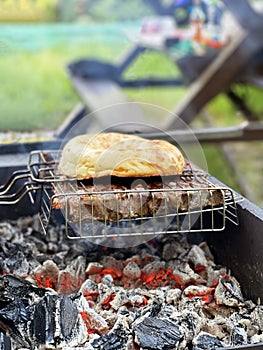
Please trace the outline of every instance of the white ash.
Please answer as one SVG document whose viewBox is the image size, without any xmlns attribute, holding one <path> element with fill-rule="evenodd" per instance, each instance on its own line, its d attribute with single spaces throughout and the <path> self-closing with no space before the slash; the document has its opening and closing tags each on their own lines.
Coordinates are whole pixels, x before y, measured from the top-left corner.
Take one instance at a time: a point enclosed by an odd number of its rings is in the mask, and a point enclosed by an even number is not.
<svg viewBox="0 0 263 350">
<path fill-rule="evenodd" d="M 252 335 L 251 341 L 250 339 L 251 344 L 255 344 L 261 342 L 263 342 L 263 335 L 261 332 L 260 334 L 255 334 L 253 337 Z"/>
<path fill-rule="evenodd" d="M 236 345 L 240 345 L 247 344 L 247 334 L 245 328 L 241 326 L 234 326 L 232 330 L 230 335 L 231 339 L 231 345 L 235 346 Z"/>
<path fill-rule="evenodd" d="M 102 283 L 110 288 L 113 286 L 113 282 L 114 282 L 113 278 L 111 274 L 108 274 L 104 275 L 101 281 Z"/>
<path fill-rule="evenodd" d="M 212 348 L 249 344 L 263 341 L 263 306 L 244 299 L 239 283 L 233 276 L 229 276 L 225 267 L 216 265 L 210 250 L 205 241 L 199 245 L 189 245 L 185 235 L 161 236 L 154 241 L 129 249 L 106 249 L 83 240 L 77 242 L 66 239 L 63 228 L 56 229 L 52 227 L 47 237 L 42 236 L 36 229 L 35 222 L 32 218 L 26 218 L 18 223 L 0 223 L 0 238 L 1 242 L 0 267 L 3 272 L 12 275 L 22 277 L 36 286 L 42 283 L 48 293 L 59 297 L 66 296 L 72 299 L 79 312 L 75 335 L 67 343 L 63 337 L 59 326 L 55 332 L 59 340 L 56 344 L 52 340 L 40 345 L 35 338 L 34 348 L 89 349 L 87 350 L 107 349 L 106 344 L 116 344 L 111 349 L 122 350 L 136 350 L 145 346 L 144 329 L 149 330 L 161 326 L 161 343 L 156 345 L 155 334 L 147 340 L 157 349 L 205 349 Z M 16 338 L 12 338 L 14 350 L 23 349 Z M 39 303 L 39 297 L 32 298 L 31 303 Z M 172 324 L 171 332 L 164 327 Z M 56 310 L 59 319 L 59 306 Z M 59 298 L 58 305 L 62 305 Z"/>
<path fill-rule="evenodd" d="M 140 278 L 141 274 L 141 270 L 137 264 L 135 262 L 131 261 L 124 267 L 123 271 L 123 275 L 130 279 L 135 280 L 139 278 Z"/>
<path fill-rule="evenodd" d="M 166 297 L 166 301 L 169 305 L 170 304 L 176 305 L 181 298 L 182 292 L 180 289 L 176 288 L 174 289 L 169 289 L 167 292 Z"/>
<path fill-rule="evenodd" d="M 251 318 L 254 324 L 260 329 L 262 329 L 263 327 L 263 306 L 261 305 L 257 305 L 254 309 L 251 314 Z"/>
<path fill-rule="evenodd" d="M 240 286 L 236 279 L 234 277 L 230 276 L 226 278 L 224 277 L 220 277 L 219 282 L 215 290 L 215 299 L 218 305 L 224 305 L 232 307 L 237 307 L 242 301 L 243 303 L 243 298 Z"/>
<path fill-rule="evenodd" d="M 103 269 L 104 268 L 102 264 L 100 264 L 97 262 L 90 262 L 87 267 L 85 271 L 85 273 L 89 275 L 96 274 L 100 273 Z"/>
<path fill-rule="evenodd" d="M 80 256 L 75 259 L 69 264 L 67 266 L 64 270 L 60 271 L 58 277 L 58 294 L 65 294 L 67 295 L 78 291 L 85 280 L 86 261 L 85 257 L 81 256 Z"/>
<path fill-rule="evenodd" d="M 98 285 L 90 279 L 86 279 L 81 286 L 80 291 L 88 300 L 91 300 L 99 294 Z"/>
<path fill-rule="evenodd" d="M 212 265 L 213 266 L 207 266 L 205 271 L 206 273 L 206 278 L 208 287 L 209 286 L 215 285 L 221 276 L 227 275 L 227 269 L 224 267 L 220 266 L 216 266 Z"/>
<path fill-rule="evenodd" d="M 60 270 L 59 269 L 57 265 L 51 260 L 47 260 L 43 262 L 43 264 L 38 266 L 34 271 L 34 276 L 40 279 L 41 280 L 43 285 L 45 284 L 45 280 L 49 279 L 51 281 L 54 288 L 55 289 L 57 289 L 58 285 L 58 278 Z"/>
<path fill-rule="evenodd" d="M 205 252 L 199 246 L 195 245 L 189 250 L 188 257 L 189 260 L 193 265 L 195 269 L 198 269 L 203 268 L 207 266 L 208 260 L 206 256 L 205 257 Z"/>
</svg>

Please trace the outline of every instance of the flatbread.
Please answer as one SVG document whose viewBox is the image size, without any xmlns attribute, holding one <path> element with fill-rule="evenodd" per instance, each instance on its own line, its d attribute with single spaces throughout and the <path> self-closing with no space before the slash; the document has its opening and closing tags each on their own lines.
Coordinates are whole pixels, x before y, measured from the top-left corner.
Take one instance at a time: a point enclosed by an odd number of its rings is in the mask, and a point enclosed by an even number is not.
<svg viewBox="0 0 263 350">
<path fill-rule="evenodd" d="M 88 134 L 75 137 L 68 142 L 63 148 L 58 168 L 59 173 L 71 178 L 86 179 L 97 178 L 106 176 L 127 177 L 136 177 L 167 176 L 181 174 L 185 165 L 185 161 L 183 155 L 177 147 L 163 140 L 150 140 L 142 138 L 138 136 L 118 133 L 102 133 L 98 134 Z"/>
</svg>

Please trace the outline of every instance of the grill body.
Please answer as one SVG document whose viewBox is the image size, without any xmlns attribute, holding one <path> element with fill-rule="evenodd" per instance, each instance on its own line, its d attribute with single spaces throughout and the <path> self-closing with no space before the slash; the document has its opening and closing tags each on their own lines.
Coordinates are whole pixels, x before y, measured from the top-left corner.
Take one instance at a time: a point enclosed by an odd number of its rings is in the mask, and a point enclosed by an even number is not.
<svg viewBox="0 0 263 350">
<path fill-rule="evenodd" d="M 263 301 L 263 261 L 262 257 L 263 247 L 263 210 L 251 202 L 244 198 L 242 201 L 237 203 L 237 211 L 239 222 L 239 227 L 230 222 L 227 222 L 225 229 L 218 232 L 186 233 L 190 242 L 197 243 L 206 239 L 218 263 L 228 267 L 241 284 L 243 293 L 246 297 L 255 301 L 259 298 Z M 39 144 L 31 143 L 23 146 L 17 145 L 1 146 L 0 151 L 0 173 L 1 183 L 5 182 L 15 170 L 22 169 L 26 166 L 27 162 L 28 152 L 37 148 L 48 149 L 59 148 L 59 142 L 47 142 Z M 37 203 L 33 206 L 30 202 L 27 196 L 14 206 L 0 205 L 0 220 L 17 219 L 22 216 L 27 216 L 36 214 L 39 209 Z M 2 161 L 3 155 L 5 159 L 8 155 L 16 157 L 23 155 L 25 159 L 25 164 L 18 164 L 10 165 Z M 251 349 L 263 350 L 263 342 L 258 344 L 246 346 L 238 346 L 224 349 Z M 219 183 L 217 179 L 214 180 Z"/>
</svg>

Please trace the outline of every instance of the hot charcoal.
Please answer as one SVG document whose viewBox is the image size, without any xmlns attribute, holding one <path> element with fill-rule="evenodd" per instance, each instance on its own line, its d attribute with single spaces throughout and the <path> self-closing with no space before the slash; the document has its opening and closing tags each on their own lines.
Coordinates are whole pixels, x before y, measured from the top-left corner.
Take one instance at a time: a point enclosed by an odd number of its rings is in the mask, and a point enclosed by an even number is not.
<svg viewBox="0 0 263 350">
<path fill-rule="evenodd" d="M 91 345 L 92 345 L 94 349 L 107 350 L 120 350 L 125 349 L 125 345 L 127 344 L 129 336 L 129 332 L 125 331 L 125 330 L 121 324 L 118 324 L 112 331 L 107 334 L 102 335 L 101 337 L 94 340 Z"/>
<path fill-rule="evenodd" d="M 242 293 L 242 287 L 236 278 L 227 273 L 227 267 L 217 265 L 206 242 L 199 244 L 190 244 L 185 234 L 178 234 L 159 236 L 150 241 L 134 247 L 116 249 L 102 246 L 83 239 L 76 241 L 67 238 L 63 226 L 51 227 L 46 237 L 41 235 L 36 224 L 37 218 L 22 218 L 15 222 L 0 223 L 0 266 L 1 270 L 0 285 L 0 318 L 1 348 L 9 350 L 6 335 L 11 337 L 13 350 L 24 349 L 55 349 L 118 350 L 159 350 L 189 349 L 200 350 L 257 343 L 263 341 L 263 306 L 245 299 Z"/>
<path fill-rule="evenodd" d="M 217 338 L 209 334 L 204 333 L 200 333 L 193 341 L 193 350 L 213 350 L 217 348 L 222 348 L 223 346 L 222 342 Z"/>
<path fill-rule="evenodd" d="M 183 334 L 180 330 L 178 325 L 166 319 L 162 319 L 154 317 L 146 317 L 139 324 L 134 327 L 135 341 L 141 348 L 161 350 L 164 349 L 168 350 L 177 348 L 178 343 L 183 339 Z"/>
</svg>

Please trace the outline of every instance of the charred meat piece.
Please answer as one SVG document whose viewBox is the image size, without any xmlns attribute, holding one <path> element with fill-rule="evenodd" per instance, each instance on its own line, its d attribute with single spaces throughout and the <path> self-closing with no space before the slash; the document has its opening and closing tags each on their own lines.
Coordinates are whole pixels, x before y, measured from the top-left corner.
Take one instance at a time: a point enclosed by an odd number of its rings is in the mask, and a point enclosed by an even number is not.
<svg viewBox="0 0 263 350">
<path fill-rule="evenodd" d="M 117 221 L 124 219 L 130 219 L 148 217 L 157 217 L 184 212 L 191 210 L 217 206 L 223 204 L 224 200 L 224 191 L 213 186 L 209 182 L 199 183 L 196 179 L 190 182 L 177 178 L 177 180 L 148 178 L 146 181 L 139 180 L 134 186 L 134 178 L 130 184 L 126 178 L 124 184 L 114 183 L 85 184 L 81 181 L 76 188 L 74 193 L 72 193 L 72 186 L 66 182 L 61 184 L 59 188 L 55 187 L 54 191 L 56 195 L 52 202 L 53 208 L 65 210 L 67 206 L 68 218 L 73 222 L 77 222 L 80 220 Z M 61 195 L 61 185 L 63 188 L 63 195 Z"/>
</svg>

